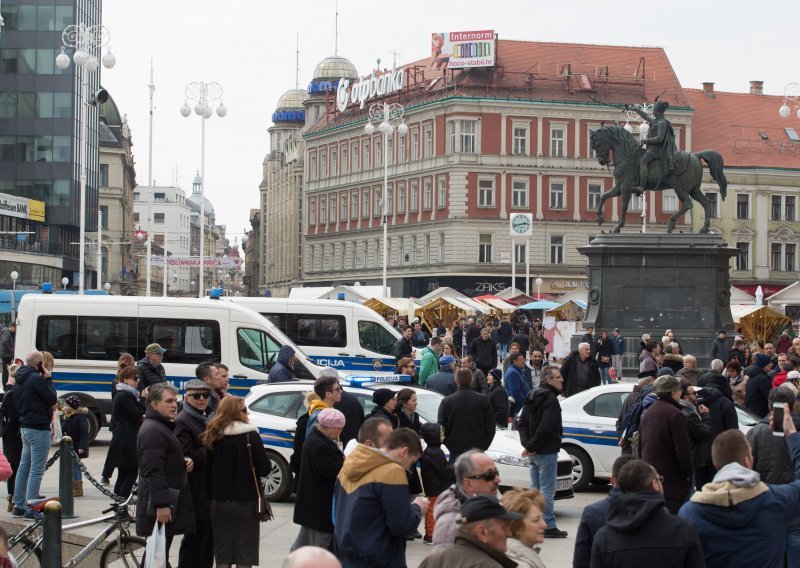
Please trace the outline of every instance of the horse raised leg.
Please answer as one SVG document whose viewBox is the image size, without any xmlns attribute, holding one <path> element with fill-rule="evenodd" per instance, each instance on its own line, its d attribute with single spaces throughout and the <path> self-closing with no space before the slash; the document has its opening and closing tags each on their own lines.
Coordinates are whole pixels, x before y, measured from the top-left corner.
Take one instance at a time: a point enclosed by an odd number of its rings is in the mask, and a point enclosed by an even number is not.
<svg viewBox="0 0 800 568">
<path fill-rule="evenodd" d="M 611 190 L 602 194 L 599 200 L 597 211 L 596 222 L 601 226 L 604 222 L 604 205 L 606 200 L 613 197 L 619 196 L 620 194 L 619 186 L 615 185 Z"/>
<path fill-rule="evenodd" d="M 619 221 L 612 231 L 614 233 L 619 233 L 624 226 L 626 221 L 626 217 L 632 194 L 633 181 L 632 176 L 626 175 L 624 179 L 617 184 L 620 188 L 621 206 L 621 213 Z"/>
</svg>

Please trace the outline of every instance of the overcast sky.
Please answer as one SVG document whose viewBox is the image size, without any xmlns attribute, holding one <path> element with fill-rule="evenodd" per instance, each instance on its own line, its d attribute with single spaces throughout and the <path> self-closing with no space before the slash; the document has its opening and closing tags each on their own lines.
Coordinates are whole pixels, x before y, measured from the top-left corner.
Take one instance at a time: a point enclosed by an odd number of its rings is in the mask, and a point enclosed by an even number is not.
<svg viewBox="0 0 800 568">
<path fill-rule="evenodd" d="M 206 196 L 216 208 L 218 223 L 226 224 L 231 241 L 249 227 L 249 209 L 258 207 L 258 186 L 262 178 L 262 161 L 269 149 L 268 130 L 277 101 L 284 91 L 295 87 L 296 33 L 300 39 L 300 88 L 307 86 L 317 62 L 334 53 L 334 0 L 277 1 L 271 0 L 104 0 L 103 22 L 111 31 L 111 47 L 118 65 L 103 74 L 103 83 L 114 98 L 122 114 L 127 114 L 133 137 L 138 183 L 146 186 L 148 174 L 149 59 L 154 61 L 156 89 L 153 152 L 153 177 L 159 186 L 176 183 L 190 194 L 192 178 L 201 165 L 201 118 L 180 116 L 185 86 L 192 81 L 218 82 L 223 86 L 227 117 L 210 119 L 206 126 Z M 379 57 L 386 65 L 398 51 L 398 65 L 429 56 L 431 31 L 495 30 L 502 39 L 664 47 L 683 87 L 700 88 L 702 81 L 713 81 L 717 90 L 747 92 L 750 80 L 763 80 L 765 94 L 781 95 L 787 83 L 800 80 L 796 27 L 800 17 L 800 2 L 673 0 L 669 2 L 601 0 L 588 1 L 490 0 L 428 1 L 339 0 L 339 54 L 352 60 L 361 75 L 367 74 Z M 793 126 L 800 127 L 800 120 L 793 118 Z"/>
</svg>

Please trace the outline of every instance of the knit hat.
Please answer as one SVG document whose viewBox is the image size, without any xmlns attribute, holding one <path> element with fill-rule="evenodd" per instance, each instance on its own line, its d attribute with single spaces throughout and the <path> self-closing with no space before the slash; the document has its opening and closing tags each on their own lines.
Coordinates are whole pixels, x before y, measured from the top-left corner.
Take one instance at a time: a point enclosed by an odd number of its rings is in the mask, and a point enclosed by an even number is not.
<svg viewBox="0 0 800 568">
<path fill-rule="evenodd" d="M 671 368 L 667 367 L 663 367 L 657 372 L 657 377 L 667 376 L 674 376 L 675 374 L 673 370 Z"/>
<path fill-rule="evenodd" d="M 761 353 L 755 355 L 755 365 L 762 369 L 768 365 L 773 362 L 768 355 Z"/>
<path fill-rule="evenodd" d="M 671 375 L 665 375 L 656 380 L 655 385 L 656 395 L 672 393 L 681 389 L 680 381 L 675 377 Z"/>
<path fill-rule="evenodd" d="M 373 402 L 379 406 L 379 407 L 383 407 L 387 403 L 394 398 L 395 394 L 392 390 L 385 388 L 379 388 L 373 392 L 372 398 Z"/>
<path fill-rule="evenodd" d="M 78 409 L 80 405 L 80 398 L 76 395 L 69 395 L 63 399 L 65 403 L 73 409 Z"/>
<path fill-rule="evenodd" d="M 490 376 L 491 375 L 499 383 L 502 379 L 502 371 L 498 368 L 494 368 L 489 371 Z"/>
<path fill-rule="evenodd" d="M 328 428 L 344 428 L 346 420 L 344 414 L 340 411 L 333 408 L 326 408 L 321 411 L 318 416 L 318 425 Z"/>
</svg>

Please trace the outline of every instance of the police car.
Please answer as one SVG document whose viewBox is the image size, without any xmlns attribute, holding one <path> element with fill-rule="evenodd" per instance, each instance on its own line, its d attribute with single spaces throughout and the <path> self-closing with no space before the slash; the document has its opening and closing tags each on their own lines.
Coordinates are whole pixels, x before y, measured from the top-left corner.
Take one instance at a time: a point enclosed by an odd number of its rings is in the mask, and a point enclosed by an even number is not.
<svg viewBox="0 0 800 568">
<path fill-rule="evenodd" d="M 292 446 L 297 420 L 307 410 L 303 403 L 306 393 L 313 388 L 313 381 L 297 381 L 258 385 L 252 388 L 245 401 L 249 411 L 250 422 L 258 427 L 266 450 L 271 461 L 271 468 L 267 481 L 267 497 L 274 501 L 284 500 L 290 496 L 292 488 L 292 474 L 289 468 L 289 460 L 293 452 Z M 363 407 L 366 417 L 371 413 L 375 405 L 372 401 L 372 392 L 377 388 L 387 388 L 397 391 L 409 387 L 417 393 L 417 411 L 422 422 L 433 422 L 437 420 L 439 406 L 443 396 L 437 392 L 411 384 L 398 383 L 398 375 L 359 380 L 352 378 L 343 380 L 342 385 L 348 392 L 356 396 Z M 521 458 L 522 448 L 517 431 L 498 430 L 490 447 L 486 453 L 496 461 L 503 486 L 526 488 L 530 486 L 530 476 L 527 458 Z M 556 492 L 556 499 L 571 498 L 573 494 L 572 487 L 572 462 L 570 456 L 561 449 L 558 460 Z"/>
</svg>

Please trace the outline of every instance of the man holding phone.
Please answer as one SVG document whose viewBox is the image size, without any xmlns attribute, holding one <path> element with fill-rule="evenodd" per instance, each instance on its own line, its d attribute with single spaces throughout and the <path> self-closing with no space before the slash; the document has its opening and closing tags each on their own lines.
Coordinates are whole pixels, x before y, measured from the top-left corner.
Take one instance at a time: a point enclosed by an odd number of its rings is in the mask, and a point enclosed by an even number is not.
<svg viewBox="0 0 800 568">
<path fill-rule="evenodd" d="M 788 552 L 788 566 L 798 566 L 798 558 L 794 557 L 791 536 L 787 545 L 787 529 L 795 519 L 800 505 L 800 439 L 791 416 L 789 404 L 783 403 L 784 414 L 781 427 L 784 433 L 794 468 L 794 479 L 789 483 L 778 485 L 767 485 L 754 470 L 754 457 L 752 449 L 744 435 L 738 430 L 727 430 L 716 438 L 712 447 L 713 465 L 719 469 L 713 481 L 692 495 L 691 499 L 680 510 L 679 515 L 693 524 L 702 543 L 706 563 L 709 568 L 720 568 L 742 564 L 743 558 L 751 566 L 783 566 L 784 551 Z M 774 416 L 771 426 L 774 431 Z"/>
</svg>

